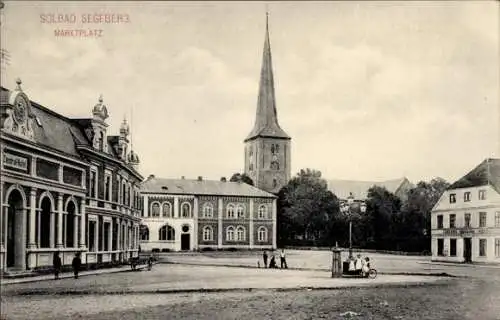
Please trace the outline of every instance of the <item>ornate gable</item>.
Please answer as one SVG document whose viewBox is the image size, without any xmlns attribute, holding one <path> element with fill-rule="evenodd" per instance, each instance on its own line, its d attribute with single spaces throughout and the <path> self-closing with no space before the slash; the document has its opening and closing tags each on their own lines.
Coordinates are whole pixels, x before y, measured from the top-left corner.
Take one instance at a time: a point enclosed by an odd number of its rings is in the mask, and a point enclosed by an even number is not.
<svg viewBox="0 0 500 320">
<path fill-rule="evenodd" d="M 12 93 L 11 91 L 8 99 L 8 103 L 2 106 L 2 129 L 8 132 L 32 141 L 34 141 L 33 122 L 35 121 L 35 117 L 32 111 L 32 107 L 28 96 L 22 91 L 21 84 L 21 79 L 16 79 L 17 87 Z"/>
</svg>

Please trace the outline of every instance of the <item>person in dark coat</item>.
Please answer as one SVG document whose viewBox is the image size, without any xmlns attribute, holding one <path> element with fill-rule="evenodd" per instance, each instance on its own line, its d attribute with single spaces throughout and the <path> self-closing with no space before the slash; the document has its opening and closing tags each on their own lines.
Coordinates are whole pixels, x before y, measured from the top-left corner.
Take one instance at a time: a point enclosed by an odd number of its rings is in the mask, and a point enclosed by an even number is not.
<svg viewBox="0 0 500 320">
<path fill-rule="evenodd" d="M 74 259 L 73 257 L 72 265 L 74 273 L 74 278 L 77 279 L 78 279 L 78 274 L 80 270 L 81 266 L 81 262 L 80 253 L 76 253 Z"/>
<path fill-rule="evenodd" d="M 267 265 L 268 255 L 266 250 L 264 250 L 263 254 L 264 268 L 267 268 Z"/>
<path fill-rule="evenodd" d="M 274 255 L 274 253 L 271 257 L 269 265 L 269 268 L 278 268 L 276 262 L 276 260 Z"/>
<path fill-rule="evenodd" d="M 62 266 L 62 262 L 60 257 L 59 255 L 59 251 L 58 251 L 54 253 L 53 260 L 53 266 L 55 278 L 56 280 L 59 279 L 59 275 L 61 271 Z"/>
</svg>

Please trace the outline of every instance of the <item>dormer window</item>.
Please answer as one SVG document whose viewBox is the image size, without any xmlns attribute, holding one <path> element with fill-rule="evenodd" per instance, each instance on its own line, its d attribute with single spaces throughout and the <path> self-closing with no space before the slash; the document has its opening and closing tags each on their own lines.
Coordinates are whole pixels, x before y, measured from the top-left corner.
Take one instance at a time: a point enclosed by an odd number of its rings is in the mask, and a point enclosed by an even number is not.
<svg viewBox="0 0 500 320">
<path fill-rule="evenodd" d="M 456 194 L 453 193 L 449 195 L 449 199 L 450 203 L 456 203 Z"/>
<path fill-rule="evenodd" d="M 464 195 L 464 202 L 469 202 L 471 199 L 471 193 L 469 192 L 465 192 Z"/>
</svg>

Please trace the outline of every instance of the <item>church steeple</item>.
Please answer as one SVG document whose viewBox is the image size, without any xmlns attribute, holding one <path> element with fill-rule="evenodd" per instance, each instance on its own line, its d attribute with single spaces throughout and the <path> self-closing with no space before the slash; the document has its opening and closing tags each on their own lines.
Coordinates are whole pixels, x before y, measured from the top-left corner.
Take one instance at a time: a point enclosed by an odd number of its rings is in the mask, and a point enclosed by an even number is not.
<svg viewBox="0 0 500 320">
<path fill-rule="evenodd" d="M 259 86 L 259 92 L 258 96 L 256 117 L 254 127 L 250 134 L 246 137 L 245 142 L 251 140 L 257 137 L 266 137 L 286 139 L 291 139 L 280 126 L 279 127 L 277 116 L 275 95 L 270 42 L 269 36 L 268 17 L 268 13 L 266 13 L 266 29 L 262 63 Z"/>
<path fill-rule="evenodd" d="M 258 96 L 256 117 L 254 126 L 251 132 L 244 141 L 245 143 L 245 167 L 244 171 L 252 180 L 255 186 L 263 190 L 273 193 L 277 193 L 282 187 L 288 183 L 291 175 L 291 139 L 279 125 L 277 116 L 270 42 L 269 36 L 268 17 L 266 13 L 266 30 Z"/>
</svg>

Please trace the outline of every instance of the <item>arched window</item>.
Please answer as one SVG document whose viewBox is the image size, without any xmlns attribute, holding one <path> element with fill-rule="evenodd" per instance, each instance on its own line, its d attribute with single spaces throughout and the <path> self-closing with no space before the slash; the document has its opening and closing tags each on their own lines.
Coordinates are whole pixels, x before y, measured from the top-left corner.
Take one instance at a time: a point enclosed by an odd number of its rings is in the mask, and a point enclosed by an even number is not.
<svg viewBox="0 0 500 320">
<path fill-rule="evenodd" d="M 236 230 L 237 236 L 237 241 L 244 241 L 245 239 L 245 228 L 241 226 L 239 226 L 239 228 L 238 226 Z"/>
<path fill-rule="evenodd" d="M 267 206 L 263 204 L 259 206 L 258 211 L 258 218 L 261 219 L 266 219 L 267 217 Z"/>
<path fill-rule="evenodd" d="M 140 230 L 139 228 L 140 235 L 140 239 L 143 241 L 149 241 L 149 229 L 148 227 L 144 225 L 140 225 Z"/>
<path fill-rule="evenodd" d="M 206 226 L 204 227 L 203 228 L 203 240 L 206 241 L 213 241 L 213 228 L 210 226 Z"/>
<path fill-rule="evenodd" d="M 228 204 L 227 207 L 226 212 L 227 218 L 233 218 L 235 217 L 235 213 L 234 206 L 233 204 Z"/>
<path fill-rule="evenodd" d="M 244 206 L 242 205 L 238 205 L 236 210 L 237 212 L 237 217 L 240 218 L 244 218 L 245 215 L 243 214 L 245 213 Z"/>
<path fill-rule="evenodd" d="M 211 203 L 205 203 L 203 206 L 203 217 L 208 218 L 212 218 L 213 216 L 213 207 Z"/>
<path fill-rule="evenodd" d="M 276 188 L 277 186 L 277 180 L 275 177 L 273 180 L 273 188 Z"/>
<path fill-rule="evenodd" d="M 181 206 L 182 217 L 186 218 L 191 217 L 191 207 L 189 203 L 183 203 Z"/>
<path fill-rule="evenodd" d="M 261 226 L 261 227 L 258 228 L 258 241 L 261 242 L 267 242 L 268 238 L 268 231 L 266 227 Z"/>
<path fill-rule="evenodd" d="M 226 233 L 226 240 L 228 241 L 232 241 L 236 240 L 234 238 L 234 227 L 230 226 L 228 228 L 227 226 Z"/>
<path fill-rule="evenodd" d="M 168 225 L 163 225 L 159 230 L 159 240 L 162 241 L 175 241 L 175 229 L 172 227 Z"/>
<path fill-rule="evenodd" d="M 171 211 L 171 207 L 170 203 L 166 202 L 162 204 L 162 216 L 165 217 L 170 217 L 172 216 Z"/>
<path fill-rule="evenodd" d="M 65 238 L 66 238 L 64 243 L 67 248 L 71 248 L 75 247 L 74 239 L 74 235 L 75 229 L 74 219 L 76 212 L 76 207 L 73 201 L 70 201 L 67 206 L 66 224 L 65 233 L 66 233 Z"/>
<path fill-rule="evenodd" d="M 151 206 L 151 216 L 154 217 L 159 217 L 160 215 L 160 207 L 159 203 L 153 203 Z"/>
</svg>

